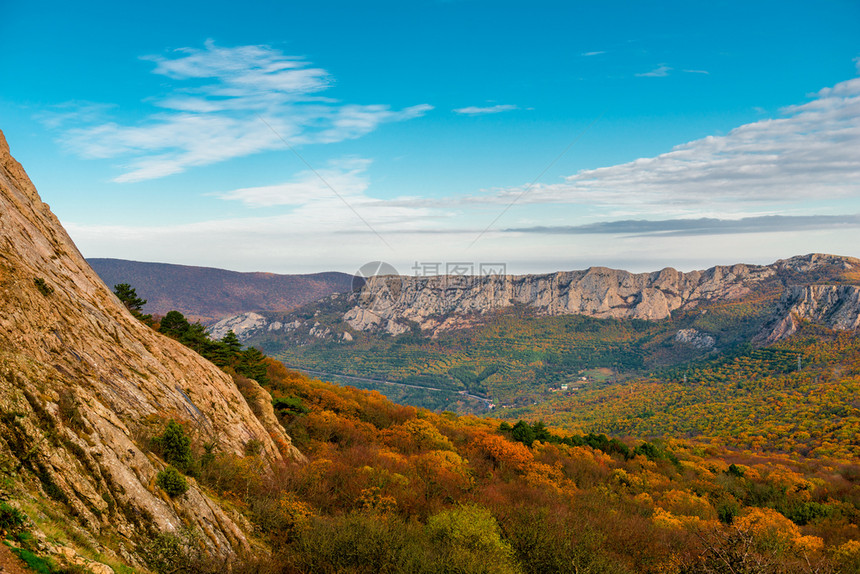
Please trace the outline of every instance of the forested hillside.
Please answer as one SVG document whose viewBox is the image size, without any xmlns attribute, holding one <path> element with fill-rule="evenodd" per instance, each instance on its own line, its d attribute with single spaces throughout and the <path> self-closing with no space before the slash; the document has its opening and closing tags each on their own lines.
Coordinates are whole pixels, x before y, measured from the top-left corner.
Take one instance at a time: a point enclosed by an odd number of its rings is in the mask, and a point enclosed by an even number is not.
<svg viewBox="0 0 860 574">
<path fill-rule="evenodd" d="M 330 373 L 384 379 L 415 385 L 477 393 L 491 399 L 495 403 L 522 406 L 548 398 L 564 384 L 581 386 L 580 379 L 594 369 L 609 369 L 612 380 L 627 378 L 730 349 L 753 338 L 769 316 L 779 295 L 770 293 L 735 301 L 717 302 L 658 321 L 631 319 L 601 319 L 580 315 L 545 316 L 523 306 L 471 318 L 472 326 L 431 335 L 417 328 L 398 336 L 347 330 L 349 337 L 318 336 L 337 324 L 339 308 L 331 301 L 321 301 L 284 316 L 271 315 L 274 324 L 301 323 L 287 334 L 262 328 L 245 337 L 247 342 L 258 346 L 288 365 Z M 378 385 L 376 389 L 399 400 L 433 408 L 426 394 L 391 395 L 392 390 Z M 680 330 L 691 335 L 692 339 L 679 338 Z M 603 382 L 606 377 L 591 378 L 590 383 Z"/>
<path fill-rule="evenodd" d="M 806 323 L 794 336 L 772 346 L 758 349 L 748 345 L 716 358 L 656 372 L 649 376 L 632 378 L 611 386 L 585 388 L 521 409 L 501 410 L 497 415 L 541 417 L 550 422 L 570 428 L 637 436 L 710 437 L 711 442 L 752 450 L 778 450 L 808 456 L 836 456 L 855 461 L 860 454 L 860 338 L 856 332 L 838 332 Z"/>
<path fill-rule="evenodd" d="M 530 419 L 511 422 L 396 405 L 379 394 L 312 379 L 240 345 L 232 334 L 219 341 L 210 340 L 175 313 L 156 327 L 217 361 L 233 377 L 255 414 L 274 413 L 308 461 L 266 467 L 255 442 L 247 443 L 244 456 L 219 451 L 191 421 L 151 420 L 148 429 L 162 429 L 138 439 L 192 479 L 222 504 L 248 517 L 259 553 L 233 565 L 238 572 L 445 572 L 764 573 L 860 572 L 860 466 L 857 455 L 856 408 L 857 336 L 809 326 L 782 344 L 766 349 L 739 346 L 732 354 L 700 361 L 682 370 L 663 370 L 662 379 L 638 379 L 606 387 L 620 392 L 581 409 L 604 409 L 603 418 L 624 421 L 625 404 L 652 399 L 655 411 L 628 417 L 649 420 L 664 432 L 599 432 L 600 418 L 580 419 L 577 433 L 555 425 L 552 411 L 540 422 L 540 406 L 511 412 Z M 169 565 L 150 562 L 161 573 L 177 564 L 186 571 L 213 572 L 218 568 L 194 551 L 192 531 L 162 541 L 174 551 Z M 676 387 L 706 389 L 685 401 L 667 392 Z M 771 392 L 798 387 L 792 401 L 768 401 Z M 689 420 L 691 427 L 674 432 L 669 414 L 683 403 L 677 421 Z M 253 373 L 269 393 L 263 402 L 246 375 Z M 777 441 L 747 439 L 755 428 Z M 719 416 L 722 426 L 691 428 Z M 165 449 L 166 444 L 180 444 L 181 457 Z M 813 380 L 820 386 L 812 393 L 802 388 Z M 802 430 L 790 432 L 791 419 L 799 420 Z M 811 405 L 829 409 L 829 419 Z"/>
<path fill-rule="evenodd" d="M 216 456 L 206 473 L 209 488 L 231 506 L 251 517 L 261 542 L 271 548 L 273 555 L 260 572 L 614 572 L 758 572 L 860 572 L 860 469 L 856 457 L 841 461 L 824 457 L 799 460 L 768 452 L 746 453 L 696 441 L 669 439 L 655 442 L 591 435 L 579 436 L 537 424 L 510 425 L 493 419 L 441 414 L 393 404 L 377 393 L 335 386 L 287 370 L 269 360 L 267 378 L 277 415 L 309 461 L 306 465 L 287 465 L 271 475 L 258 475 L 253 456 L 243 458 Z"/>
</svg>

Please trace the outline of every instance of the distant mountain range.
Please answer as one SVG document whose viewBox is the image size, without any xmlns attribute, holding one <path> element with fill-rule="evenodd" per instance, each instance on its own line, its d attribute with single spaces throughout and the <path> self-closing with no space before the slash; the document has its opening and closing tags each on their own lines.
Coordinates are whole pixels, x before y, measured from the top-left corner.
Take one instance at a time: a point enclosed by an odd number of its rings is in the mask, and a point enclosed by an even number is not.
<svg viewBox="0 0 860 574">
<path fill-rule="evenodd" d="M 523 405 L 546 400 L 548 389 L 575 383 L 594 369 L 608 369 L 619 376 L 634 376 L 736 351 L 741 345 L 768 346 L 787 339 L 808 323 L 836 331 L 854 331 L 860 327 L 860 259 L 824 254 L 807 254 L 764 265 L 739 264 L 683 273 L 672 269 L 637 274 L 600 267 L 541 275 L 470 277 L 448 276 L 425 277 L 371 276 L 361 290 L 334 294 L 289 312 L 252 312 L 224 318 L 210 327 L 214 337 L 223 337 L 230 329 L 246 344 L 257 346 L 291 366 L 321 373 L 327 377 L 344 376 L 385 382 L 373 388 L 390 395 L 390 383 L 482 395 L 497 403 Z M 428 407 L 454 409 L 437 390 L 414 399 L 398 393 L 395 400 Z"/>
<path fill-rule="evenodd" d="M 472 277 L 450 276 L 417 277 L 371 276 L 360 291 L 335 293 L 289 315 L 249 313 L 226 317 L 211 327 L 214 334 L 221 336 L 231 329 L 244 341 L 262 333 L 282 332 L 290 340 L 303 325 L 310 339 L 347 340 L 362 332 L 398 336 L 411 331 L 435 338 L 444 332 L 477 326 L 490 320 L 494 312 L 521 306 L 540 316 L 580 315 L 602 319 L 658 321 L 709 312 L 711 306 L 767 303 L 762 310 L 756 339 L 770 343 L 794 333 L 798 320 L 808 320 L 835 329 L 857 329 L 860 323 L 860 259 L 826 254 L 807 254 L 765 265 L 738 264 L 685 273 L 669 268 L 650 273 L 635 273 L 596 266 L 585 270 L 540 275 Z"/>
<path fill-rule="evenodd" d="M 86 260 L 109 288 L 121 283 L 132 284 L 139 296 L 147 300 L 144 312 L 161 315 L 175 309 L 192 319 L 206 323 L 226 317 L 251 311 L 289 311 L 332 294 L 350 291 L 354 277 L 345 273 L 331 272 L 301 275 L 283 275 L 263 272 L 245 273 L 213 268 L 111 259 L 95 258 Z"/>
</svg>

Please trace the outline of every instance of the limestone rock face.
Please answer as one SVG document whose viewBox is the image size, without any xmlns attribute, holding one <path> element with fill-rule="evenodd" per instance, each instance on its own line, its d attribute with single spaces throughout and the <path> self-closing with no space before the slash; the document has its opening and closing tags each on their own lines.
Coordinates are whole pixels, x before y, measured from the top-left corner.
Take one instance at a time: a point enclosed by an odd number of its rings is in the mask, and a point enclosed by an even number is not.
<svg viewBox="0 0 860 574">
<path fill-rule="evenodd" d="M 600 318 L 659 320 L 668 317 L 677 309 L 692 307 L 703 301 L 715 299 L 737 299 L 749 293 L 751 285 L 773 276 L 777 272 L 769 266 L 736 265 L 686 273 L 669 268 L 657 272 L 635 274 L 625 271 L 601 267 L 542 275 L 471 277 L 404 277 L 400 292 L 393 303 L 374 307 L 372 301 L 391 296 L 384 294 L 391 282 L 382 277 L 370 277 L 363 289 L 362 301 L 370 301 L 372 305 L 356 306 L 344 315 L 344 320 L 357 330 L 369 330 L 382 327 L 393 334 L 404 329 L 405 322 L 415 321 L 424 329 L 435 327 L 438 322 L 435 317 L 454 315 L 480 314 L 518 304 L 526 305 L 548 315 L 580 314 Z"/>
<path fill-rule="evenodd" d="M 770 265 L 737 264 L 684 273 L 671 268 L 649 273 L 634 273 L 602 267 L 540 275 L 471 277 L 454 276 L 402 277 L 397 281 L 385 276 L 370 277 L 361 291 L 353 296 L 354 304 L 342 317 L 353 329 L 364 331 L 386 331 L 394 335 L 408 331 L 410 323 L 417 323 L 421 329 L 432 333 L 471 325 L 467 318 L 514 305 L 526 305 L 545 315 L 579 314 L 599 318 L 657 320 L 669 318 L 674 311 L 694 308 L 706 302 L 742 299 L 767 282 L 774 283 L 780 290 L 797 283 L 806 283 L 817 274 L 836 276 L 844 272 L 860 270 L 860 261 L 852 258 L 822 254 L 810 254 L 778 261 Z M 851 311 L 846 310 L 840 324 L 850 323 Z"/>
<path fill-rule="evenodd" d="M 809 285 L 805 286 L 795 286 L 787 290 L 782 297 L 774 320 L 759 336 L 760 341 L 771 343 L 791 335 L 796 332 L 801 322 L 805 320 L 837 330 L 850 330 L 860 328 L 860 287 L 853 285 Z"/>
<path fill-rule="evenodd" d="M 716 344 L 716 339 L 712 336 L 706 333 L 701 332 L 695 329 L 681 329 L 676 333 L 675 340 L 681 343 L 687 344 L 702 350 L 709 350 L 714 348 Z"/>
<path fill-rule="evenodd" d="M 0 450 L 14 456 L 23 449 L 35 451 L 28 464 L 42 470 L 40 479 L 45 492 L 64 502 L 74 520 L 91 533 L 115 532 L 132 553 L 145 534 L 174 531 L 184 524 L 194 525 L 212 551 L 227 556 L 248 546 L 244 533 L 219 506 L 205 497 L 190 478 L 191 489 L 179 499 L 169 499 L 154 486 L 154 477 L 163 465 L 159 460 L 138 447 L 131 437 L 147 417 L 174 417 L 190 421 L 200 435 L 217 441 L 221 451 L 241 453 L 249 439 L 260 440 L 268 460 L 275 461 L 297 454 L 284 430 L 268 416 L 265 424 L 255 416 L 229 376 L 181 344 L 160 335 L 136 320 L 92 271 L 47 205 L 43 203 L 20 164 L 12 158 L 4 137 L 0 131 L 0 412 Z M 71 408 L 78 410 L 83 420 L 72 425 L 66 416 Z"/>
<path fill-rule="evenodd" d="M 266 318 L 256 312 L 248 312 L 241 314 L 225 318 L 212 325 L 208 330 L 211 336 L 216 339 L 222 339 L 228 332 L 232 330 L 239 340 L 244 340 L 245 334 L 250 331 L 258 329 L 267 323 Z"/>
</svg>

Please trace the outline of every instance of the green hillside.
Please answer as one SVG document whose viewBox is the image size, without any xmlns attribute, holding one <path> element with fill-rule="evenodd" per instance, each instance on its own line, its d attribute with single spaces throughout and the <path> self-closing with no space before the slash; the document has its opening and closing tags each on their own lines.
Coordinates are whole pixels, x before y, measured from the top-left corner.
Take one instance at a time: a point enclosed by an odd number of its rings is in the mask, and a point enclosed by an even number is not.
<svg viewBox="0 0 860 574">
<path fill-rule="evenodd" d="M 489 398 L 497 404 L 525 405 L 548 398 L 564 384 L 583 384 L 580 377 L 587 376 L 586 384 L 606 384 L 606 377 L 588 377 L 587 371 L 598 368 L 612 371 L 611 381 L 649 373 L 655 369 L 688 361 L 749 340 L 758 331 L 769 314 L 779 293 L 771 293 L 732 303 L 718 303 L 661 321 L 597 319 L 580 315 L 542 316 L 527 308 L 517 307 L 476 318 L 474 328 L 447 331 L 434 338 L 416 328 L 400 336 L 350 331 L 354 340 L 347 344 L 341 339 L 319 339 L 299 331 L 288 337 L 263 332 L 247 341 L 290 366 L 324 372 L 330 377 L 336 374 L 380 379 L 456 392 L 465 390 Z M 335 302 L 325 301 L 285 317 L 284 321 L 299 319 L 342 330 L 341 309 Z M 691 327 L 716 337 L 717 351 L 711 351 L 675 341 L 676 332 Z M 438 408 L 438 404 L 426 401 L 426 393 L 395 392 L 389 385 L 366 385 L 399 401 L 429 408 Z"/>
</svg>

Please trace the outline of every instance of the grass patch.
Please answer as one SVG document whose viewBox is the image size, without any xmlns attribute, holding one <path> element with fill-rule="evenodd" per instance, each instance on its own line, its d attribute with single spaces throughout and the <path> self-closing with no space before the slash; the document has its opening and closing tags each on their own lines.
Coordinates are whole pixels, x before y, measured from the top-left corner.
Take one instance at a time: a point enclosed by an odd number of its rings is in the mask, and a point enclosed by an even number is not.
<svg viewBox="0 0 860 574">
<path fill-rule="evenodd" d="M 17 556 L 32 570 L 40 574 L 52 574 L 57 571 L 52 561 L 41 557 L 35 554 L 31 551 L 23 548 L 10 547 L 11 551 Z"/>
</svg>

